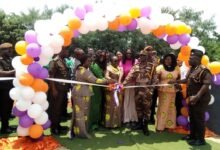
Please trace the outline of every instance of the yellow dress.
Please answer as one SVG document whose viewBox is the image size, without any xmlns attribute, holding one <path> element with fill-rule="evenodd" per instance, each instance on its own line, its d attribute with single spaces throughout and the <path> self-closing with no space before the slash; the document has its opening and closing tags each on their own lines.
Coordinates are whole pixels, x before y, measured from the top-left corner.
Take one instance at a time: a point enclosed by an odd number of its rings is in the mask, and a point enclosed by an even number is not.
<svg viewBox="0 0 220 150">
<path fill-rule="evenodd" d="M 159 130 L 163 130 L 166 128 L 175 128 L 176 126 L 176 109 L 175 104 L 176 90 L 174 86 L 172 84 L 171 86 L 167 86 L 159 87 L 158 92 L 159 100 L 157 114 L 156 129 Z M 180 75 L 180 71 L 179 67 L 176 67 L 174 71 L 170 72 L 165 70 L 163 66 L 164 65 L 161 65 L 157 67 L 157 72 L 160 77 L 160 84 L 164 84 L 168 83 L 168 81 L 172 80 L 176 80 Z"/>
</svg>

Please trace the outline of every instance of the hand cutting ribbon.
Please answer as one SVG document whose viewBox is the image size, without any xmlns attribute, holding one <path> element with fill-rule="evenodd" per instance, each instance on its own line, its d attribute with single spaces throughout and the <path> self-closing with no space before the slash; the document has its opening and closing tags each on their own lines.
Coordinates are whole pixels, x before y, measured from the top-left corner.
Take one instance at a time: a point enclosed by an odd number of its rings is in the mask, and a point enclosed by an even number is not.
<svg viewBox="0 0 220 150">
<path fill-rule="evenodd" d="M 114 91 L 114 98 L 117 108 L 119 106 L 119 102 L 118 93 L 121 92 L 122 88 L 123 90 L 123 85 L 118 83 L 114 83 L 116 84 L 109 84 L 108 88 L 110 91 Z"/>
</svg>

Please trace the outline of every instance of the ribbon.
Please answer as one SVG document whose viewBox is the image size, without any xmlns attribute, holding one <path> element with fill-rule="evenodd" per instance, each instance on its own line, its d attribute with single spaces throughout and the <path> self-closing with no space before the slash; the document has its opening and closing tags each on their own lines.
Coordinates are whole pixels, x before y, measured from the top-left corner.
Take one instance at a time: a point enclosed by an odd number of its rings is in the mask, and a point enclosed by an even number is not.
<svg viewBox="0 0 220 150">
<path fill-rule="evenodd" d="M 13 80 L 15 78 L 11 77 L 2 77 L 1 76 L 0 81 Z"/>
<path fill-rule="evenodd" d="M 60 79 L 54 78 L 46 78 L 46 80 L 57 82 L 60 82 L 72 84 L 77 84 L 86 85 L 97 86 L 109 88 L 109 85 L 105 85 L 90 83 L 77 81 L 71 80 Z M 166 86 L 170 86 L 170 84 L 161 84 L 145 85 L 140 85 L 130 86 L 126 86 L 122 87 L 124 86 L 120 84 L 119 83 L 120 89 L 132 88 L 147 87 L 155 87 Z M 12 80 L 16 78 L 13 77 L 0 77 L 0 81 Z"/>
<path fill-rule="evenodd" d="M 117 108 L 119 106 L 119 102 L 118 93 L 123 89 L 123 85 L 121 84 L 116 83 L 114 84 L 109 84 L 108 88 L 110 91 L 114 91 L 114 95 L 113 93 L 114 96 L 114 98 Z"/>
</svg>

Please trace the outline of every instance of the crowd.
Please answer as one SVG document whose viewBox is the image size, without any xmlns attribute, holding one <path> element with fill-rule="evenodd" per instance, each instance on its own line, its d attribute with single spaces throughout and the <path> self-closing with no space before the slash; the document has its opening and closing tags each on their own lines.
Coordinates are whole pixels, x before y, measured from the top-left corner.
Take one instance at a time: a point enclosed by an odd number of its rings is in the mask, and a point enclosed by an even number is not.
<svg viewBox="0 0 220 150">
<path fill-rule="evenodd" d="M 87 85 L 48 81 L 49 86 L 48 97 L 49 105 L 48 112 L 51 123 L 51 133 L 57 135 L 69 129 L 60 125 L 63 117 L 69 117 L 67 112 L 68 98 L 67 94 L 71 89 L 71 102 L 72 110 L 70 130 L 70 138 L 74 137 L 91 138 L 90 133 L 102 127 L 110 129 L 124 127 L 130 128 L 133 130 L 142 130 L 144 135 L 149 136 L 148 124 L 155 124 L 155 128 L 156 132 L 161 133 L 166 130 L 175 129 L 176 125 L 176 119 L 180 112 L 182 95 L 180 83 L 187 83 L 188 87 L 187 94 L 190 98 L 189 108 L 190 122 L 190 134 L 183 138 L 188 141 L 192 145 L 201 145 L 205 144 L 204 135 L 205 125 L 204 114 L 210 98 L 208 87 L 210 83 L 210 71 L 201 65 L 202 52 L 198 50 L 192 50 L 189 62 L 191 66 L 189 71 L 181 70 L 183 63 L 177 59 L 175 55 L 170 53 L 159 58 L 156 51 L 152 46 L 147 46 L 136 55 L 131 48 L 124 51 L 118 51 L 114 54 L 104 50 L 94 50 L 90 48 L 85 52 L 83 49 L 77 48 L 73 50 L 67 50 L 69 47 L 63 47 L 62 51 L 57 55 L 53 59 L 48 65 L 49 77 L 54 78 L 106 85 L 117 83 L 124 86 L 138 86 L 134 88 L 126 88 L 118 92 L 103 87 Z M 0 89 L 0 100 L 1 133 L 10 133 L 11 130 L 8 124 L 9 116 L 13 104 L 8 94 L 12 84 L 8 82 L 1 82 Z M 11 64 L 11 55 L 12 45 L 8 43 L 0 44 L 1 59 L 0 57 L 0 76 L 5 77 L 14 76 L 14 72 Z M 158 86 L 158 85 L 170 84 L 165 86 Z"/>
</svg>

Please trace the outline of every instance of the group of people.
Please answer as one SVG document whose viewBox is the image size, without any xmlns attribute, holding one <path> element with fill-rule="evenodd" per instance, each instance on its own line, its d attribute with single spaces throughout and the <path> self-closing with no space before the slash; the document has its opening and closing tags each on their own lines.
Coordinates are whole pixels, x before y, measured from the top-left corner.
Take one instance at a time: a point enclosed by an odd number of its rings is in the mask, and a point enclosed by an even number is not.
<svg viewBox="0 0 220 150">
<path fill-rule="evenodd" d="M 160 133 L 168 129 L 174 129 L 176 126 L 176 118 L 181 107 L 181 103 L 176 103 L 176 101 L 181 101 L 181 92 L 180 83 L 187 83 L 188 87 L 187 94 L 190 98 L 189 106 L 190 126 L 190 135 L 183 138 L 193 145 L 201 145 L 205 144 L 204 136 L 205 128 L 204 114 L 210 99 L 208 87 L 210 84 L 210 74 L 209 70 L 201 65 L 202 52 L 198 50 L 192 50 L 191 56 L 189 60 L 191 67 L 187 75 L 181 78 L 181 63 L 177 63 L 176 55 L 170 53 L 164 56 L 160 59 L 152 46 L 148 46 L 139 52 L 137 58 L 132 49 L 127 49 L 123 54 L 120 50 L 113 54 L 103 50 L 98 50 L 88 49 L 87 55 L 83 49 L 77 48 L 73 50 L 73 55 L 70 55 L 67 47 L 63 47 L 62 51 L 58 55 L 53 58 L 48 67 L 50 78 L 55 78 L 106 85 L 113 84 L 123 85 L 125 88 L 119 92 L 102 87 L 80 84 L 72 84 L 61 82 L 48 81 L 49 87 L 48 95 L 49 107 L 48 112 L 51 123 L 51 133 L 57 135 L 61 134 L 66 128 L 60 125 L 62 116 L 67 115 L 67 107 L 68 99 L 67 94 L 71 89 L 71 95 L 72 113 L 70 129 L 70 138 L 74 137 L 91 138 L 90 132 L 95 130 L 102 126 L 109 129 L 118 128 L 124 126 L 131 128 L 133 130 L 142 130 L 144 135 L 149 135 L 148 123 L 154 123 L 155 108 L 157 104 L 156 121 L 155 126 L 156 132 Z M 8 119 L 4 120 L 6 111 L 3 110 L 6 109 L 4 101 L 10 100 L 8 94 L 10 87 L 6 90 L 2 90 L 2 82 L 0 90 L 1 102 L 0 107 L 4 109 L 0 109 L 1 113 L 1 119 L 2 123 L 1 132 L 8 130 Z M 4 50 L 12 49 L 12 45 L 2 46 L 1 44 L 0 76 L 13 76 L 14 72 L 12 68 L 5 67 L 6 56 L 4 54 Z M 7 111 L 11 109 L 12 103 L 8 108 Z M 134 88 L 131 86 L 137 86 Z"/>
</svg>

